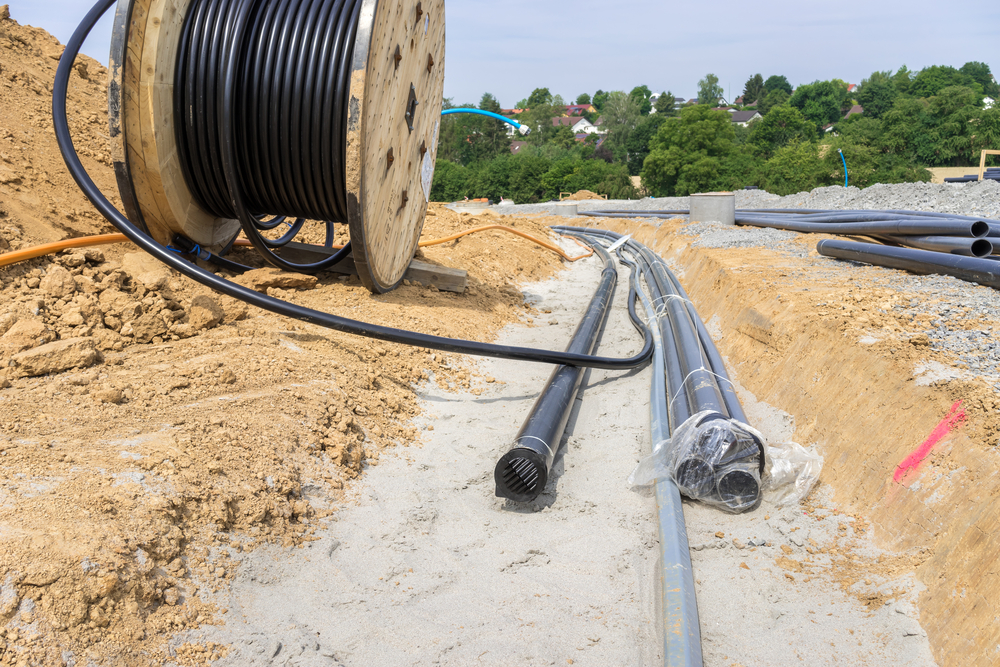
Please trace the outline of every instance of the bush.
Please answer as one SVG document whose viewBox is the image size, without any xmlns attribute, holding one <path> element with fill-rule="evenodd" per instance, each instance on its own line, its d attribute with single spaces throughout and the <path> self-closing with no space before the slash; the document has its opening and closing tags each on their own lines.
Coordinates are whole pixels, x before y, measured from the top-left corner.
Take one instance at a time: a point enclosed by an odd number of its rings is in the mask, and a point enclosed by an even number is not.
<svg viewBox="0 0 1000 667">
<path fill-rule="evenodd" d="M 436 163 L 430 196 L 431 201 L 440 202 L 452 202 L 463 198 L 467 195 L 469 176 L 469 170 L 448 160 L 438 159 Z"/>
</svg>

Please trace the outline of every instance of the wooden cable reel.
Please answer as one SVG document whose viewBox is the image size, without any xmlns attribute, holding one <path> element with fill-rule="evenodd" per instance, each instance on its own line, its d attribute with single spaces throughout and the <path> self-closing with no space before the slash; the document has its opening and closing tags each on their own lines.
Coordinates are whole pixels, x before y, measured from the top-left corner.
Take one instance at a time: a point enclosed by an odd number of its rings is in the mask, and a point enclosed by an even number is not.
<svg viewBox="0 0 1000 667">
<path fill-rule="evenodd" d="M 423 227 L 436 158 L 444 80 L 445 24 L 444 0 L 362 0 L 351 64 L 343 171 L 346 175 L 347 219 L 334 222 L 348 223 L 355 267 L 363 283 L 374 293 L 386 292 L 397 286 L 410 265 Z M 200 204 L 185 179 L 175 130 L 174 91 L 178 47 L 187 14 L 202 0 L 118 0 L 110 57 L 109 112 L 113 160 L 120 192 L 127 216 L 160 244 L 167 245 L 178 234 L 208 249 L 223 246 L 240 231 L 239 220 L 216 217 Z M 260 6 L 281 0 L 260 0 Z"/>
</svg>

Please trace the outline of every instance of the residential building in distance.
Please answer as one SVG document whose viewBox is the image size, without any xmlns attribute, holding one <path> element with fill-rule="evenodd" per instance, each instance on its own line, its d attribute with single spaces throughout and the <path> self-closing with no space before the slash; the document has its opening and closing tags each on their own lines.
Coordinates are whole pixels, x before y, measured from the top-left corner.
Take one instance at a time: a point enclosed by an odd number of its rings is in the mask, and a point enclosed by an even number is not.
<svg viewBox="0 0 1000 667">
<path fill-rule="evenodd" d="M 743 127 L 747 126 L 752 122 L 762 118 L 762 116 L 758 111 L 754 110 L 741 111 L 739 110 L 729 110 L 732 122 Z"/>
<path fill-rule="evenodd" d="M 602 134 L 601 130 L 584 117 L 566 116 L 552 118 L 552 125 L 558 127 L 568 127 L 576 134 L 580 133 L 591 134 Z"/>
</svg>

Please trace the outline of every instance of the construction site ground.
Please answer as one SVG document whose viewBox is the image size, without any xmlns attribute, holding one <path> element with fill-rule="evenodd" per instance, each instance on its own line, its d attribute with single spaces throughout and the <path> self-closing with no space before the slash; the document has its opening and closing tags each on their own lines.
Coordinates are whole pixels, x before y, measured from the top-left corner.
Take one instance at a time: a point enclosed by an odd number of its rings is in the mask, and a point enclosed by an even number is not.
<svg viewBox="0 0 1000 667">
<path fill-rule="evenodd" d="M 550 370 L 532 364 L 477 360 L 362 339 L 283 319 L 211 293 L 124 245 L 68 252 L 0 270 L 0 665 L 655 664 L 661 660 L 654 502 L 647 492 L 628 489 L 626 476 L 648 447 L 648 371 L 589 373 L 547 490 L 537 503 L 521 508 L 493 497 L 492 471 Z M 1000 298 L 989 287 L 826 259 L 815 254 L 816 236 L 670 220 L 556 219 L 542 205 L 469 215 L 431 204 L 423 236 L 431 238 L 498 221 L 544 238 L 550 225 L 569 222 L 629 232 L 669 260 L 705 319 L 740 389 L 751 421 L 773 441 L 796 440 L 824 457 L 821 482 L 799 507 L 764 504 L 751 514 L 734 516 L 686 503 L 707 665 L 995 665 L 1000 659 L 998 408 Z M 594 259 L 571 264 L 523 239 L 489 231 L 421 251 L 423 261 L 469 270 L 470 288 L 460 295 L 412 284 L 375 297 L 354 278 L 287 276 L 264 268 L 239 280 L 284 299 L 353 318 L 446 336 L 562 348 L 596 279 Z M 0 18 L 0 252 L 109 230 L 72 183 L 55 145 L 49 107 L 58 43 L 42 31 Z M 742 195 L 741 205 L 945 210 L 997 216 L 996 183 L 830 188 L 781 199 L 763 193 Z M 70 119 L 85 165 L 106 193 L 116 192 L 107 149 L 103 67 L 84 57 L 71 82 Z M 624 272 L 601 351 L 629 355 L 641 342 L 624 313 Z M 644 200 L 633 202 L 580 201 L 580 208 L 676 207 L 686 200 Z"/>
</svg>

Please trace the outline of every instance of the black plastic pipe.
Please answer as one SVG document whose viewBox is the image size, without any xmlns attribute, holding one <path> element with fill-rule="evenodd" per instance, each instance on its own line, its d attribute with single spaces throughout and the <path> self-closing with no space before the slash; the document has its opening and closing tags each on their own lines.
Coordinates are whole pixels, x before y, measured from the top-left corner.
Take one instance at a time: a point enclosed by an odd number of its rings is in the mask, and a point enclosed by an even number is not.
<svg viewBox="0 0 1000 667">
<path fill-rule="evenodd" d="M 67 119 L 66 97 L 73 63 L 84 40 L 100 17 L 115 4 L 115 0 L 98 0 L 71 37 L 59 62 L 53 87 L 53 119 L 56 138 L 68 170 L 83 193 L 106 219 L 138 247 L 181 274 L 209 288 L 270 312 L 334 330 L 384 341 L 416 346 L 446 352 L 507 359 L 619 370 L 635 368 L 647 364 L 653 353 L 652 335 L 647 332 L 642 350 L 635 356 L 623 359 L 596 357 L 590 355 L 551 351 L 452 339 L 366 323 L 303 307 L 249 289 L 199 267 L 159 244 L 130 221 L 105 197 L 84 168 L 75 150 Z"/>
<path fill-rule="evenodd" d="M 991 230 L 987 222 L 980 221 L 969 222 L 954 220 L 943 220 L 909 219 L 878 221 L 848 222 L 819 222 L 782 219 L 737 213 L 735 222 L 741 225 L 781 229 L 803 233 L 818 233 L 868 236 L 873 235 L 902 235 L 943 237 L 948 236 L 975 238 L 985 238 Z"/>
<path fill-rule="evenodd" d="M 967 238 L 948 236 L 904 236 L 874 234 L 869 236 L 903 246 L 926 250 L 982 258 L 994 253 L 994 244 L 987 238 Z"/>
<path fill-rule="evenodd" d="M 549 473 L 582 381 L 585 369 L 573 366 L 560 366 L 555 368 L 515 438 L 513 447 L 499 459 L 494 472 L 497 496 L 520 502 L 530 502 L 542 493 L 548 480 Z M 597 289 L 567 348 L 567 352 L 577 354 L 589 354 L 593 351 L 607 317 L 617 281 L 617 270 L 611 256 L 600 244 L 589 243 L 605 263 Z"/>
<path fill-rule="evenodd" d="M 734 511 L 743 511 L 756 505 L 761 498 L 759 480 L 765 465 L 762 443 L 754 437 L 738 437 L 731 426 L 733 420 L 746 424 L 746 418 L 717 350 L 688 296 L 663 260 L 647 247 L 630 239 L 617 251 L 630 253 L 645 279 L 652 304 L 658 304 L 662 314 L 656 320 L 660 328 L 663 357 L 663 372 L 666 379 L 665 412 L 671 435 L 695 414 L 705 413 L 698 425 L 702 436 L 687 451 L 674 470 L 674 478 L 680 488 L 691 497 L 721 502 Z M 564 233 L 577 232 L 586 238 L 615 241 L 623 236 L 605 230 L 560 226 L 553 229 Z M 748 463 L 757 468 L 757 477 L 746 469 Z"/>
<path fill-rule="evenodd" d="M 817 245 L 817 250 L 821 255 L 909 271 L 920 274 L 935 274 L 948 275 L 994 288 L 1000 288 L 1000 263 L 992 259 L 968 257 L 918 249 L 889 247 L 880 245 L 838 240 L 822 240 Z"/>
</svg>

